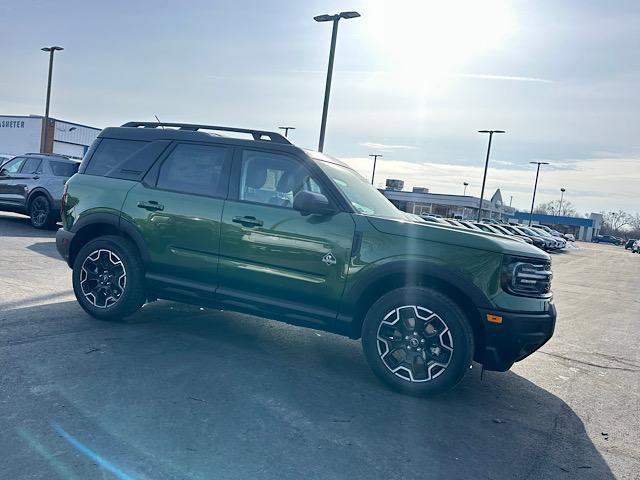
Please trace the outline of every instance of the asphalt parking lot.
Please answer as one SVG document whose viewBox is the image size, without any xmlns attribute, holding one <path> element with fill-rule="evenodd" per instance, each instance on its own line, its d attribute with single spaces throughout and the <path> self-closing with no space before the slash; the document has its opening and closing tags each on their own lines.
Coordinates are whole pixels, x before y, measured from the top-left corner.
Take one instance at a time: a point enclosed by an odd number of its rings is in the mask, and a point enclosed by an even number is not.
<svg viewBox="0 0 640 480">
<path fill-rule="evenodd" d="M 368 369 L 358 341 L 247 316 L 160 301 L 148 305 L 124 324 L 112 324 L 93 320 L 74 302 L 69 271 L 55 251 L 54 233 L 33 230 L 23 216 L 0 213 L 0 479 L 248 479 L 366 479 L 389 478 L 524 479 L 573 478 L 577 479 L 640 478 L 640 354 L 637 346 L 640 332 L 640 256 L 610 245 L 580 244 L 577 250 L 553 256 L 555 296 L 559 314 L 555 337 L 539 351 L 506 373 L 485 372 L 483 380 L 477 366 L 455 391 L 433 399 L 410 398 L 385 389 Z"/>
</svg>

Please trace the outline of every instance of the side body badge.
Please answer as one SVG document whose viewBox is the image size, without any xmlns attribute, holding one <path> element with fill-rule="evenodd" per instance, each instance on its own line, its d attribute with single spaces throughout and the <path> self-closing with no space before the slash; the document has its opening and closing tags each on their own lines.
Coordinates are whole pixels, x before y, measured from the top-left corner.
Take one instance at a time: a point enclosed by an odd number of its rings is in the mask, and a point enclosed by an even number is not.
<svg viewBox="0 0 640 480">
<path fill-rule="evenodd" d="M 334 265 L 338 262 L 337 261 L 335 257 L 333 256 L 332 252 L 329 252 L 322 257 L 322 262 L 329 266 Z"/>
</svg>

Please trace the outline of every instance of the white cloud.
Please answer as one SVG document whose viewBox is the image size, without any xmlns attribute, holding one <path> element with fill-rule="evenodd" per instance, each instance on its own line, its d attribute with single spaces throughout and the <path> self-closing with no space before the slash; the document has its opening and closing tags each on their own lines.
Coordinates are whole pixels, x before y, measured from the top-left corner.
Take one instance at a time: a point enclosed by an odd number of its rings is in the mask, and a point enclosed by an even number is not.
<svg viewBox="0 0 640 480">
<path fill-rule="evenodd" d="M 459 74 L 458 76 L 465 78 L 485 79 L 490 80 L 515 81 L 529 82 L 548 83 L 553 83 L 553 80 L 543 78 L 522 76 L 498 75 L 484 74 L 480 74 L 469 73 L 465 74 Z"/>
<path fill-rule="evenodd" d="M 363 142 L 358 145 L 367 148 L 386 151 L 397 150 L 412 150 L 417 148 L 415 146 L 403 145 L 392 145 L 379 143 L 369 142 Z"/>
</svg>

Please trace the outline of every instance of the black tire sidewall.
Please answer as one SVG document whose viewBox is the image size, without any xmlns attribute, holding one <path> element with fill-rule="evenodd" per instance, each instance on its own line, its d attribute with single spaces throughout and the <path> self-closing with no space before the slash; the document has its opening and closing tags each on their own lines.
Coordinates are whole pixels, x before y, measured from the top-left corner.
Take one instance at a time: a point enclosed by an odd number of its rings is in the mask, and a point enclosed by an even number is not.
<svg viewBox="0 0 640 480">
<path fill-rule="evenodd" d="M 33 227 L 39 229 L 47 229 L 51 228 L 53 224 L 55 224 L 53 207 L 47 196 L 42 194 L 38 194 L 30 201 L 29 206 L 29 210 L 30 222 Z M 32 210 L 34 203 L 39 199 L 43 199 L 46 203 L 48 208 L 47 211 L 47 215 L 43 224 L 39 225 L 35 224 L 32 214 Z"/>
<path fill-rule="evenodd" d="M 474 345 L 473 338 L 473 332 L 464 314 L 457 304 L 444 294 L 432 289 L 421 287 L 403 287 L 387 293 L 372 305 L 366 315 L 362 332 L 362 342 L 365 355 L 369 365 L 378 378 L 394 389 L 412 395 L 432 395 L 442 393 L 455 387 L 464 377 L 468 371 L 472 361 Z M 454 349 L 450 364 L 442 374 L 428 382 L 411 382 L 401 379 L 389 370 L 380 358 L 377 348 L 377 332 L 380 323 L 388 312 L 403 305 L 416 305 L 426 308 L 440 316 L 449 328 L 453 339 Z"/>
<path fill-rule="evenodd" d="M 92 240 L 80 249 L 74 260 L 72 278 L 73 287 L 76 298 L 81 307 L 90 315 L 101 320 L 120 321 L 134 313 L 143 305 L 146 297 L 144 293 L 144 274 L 141 262 L 135 249 L 131 243 L 123 238 L 115 236 L 104 236 Z M 106 308 L 99 308 L 94 306 L 85 298 L 80 286 L 80 273 L 82 265 L 87 256 L 96 250 L 101 248 L 109 250 L 117 255 L 123 263 L 126 273 L 126 285 L 123 294 L 114 305 Z"/>
</svg>

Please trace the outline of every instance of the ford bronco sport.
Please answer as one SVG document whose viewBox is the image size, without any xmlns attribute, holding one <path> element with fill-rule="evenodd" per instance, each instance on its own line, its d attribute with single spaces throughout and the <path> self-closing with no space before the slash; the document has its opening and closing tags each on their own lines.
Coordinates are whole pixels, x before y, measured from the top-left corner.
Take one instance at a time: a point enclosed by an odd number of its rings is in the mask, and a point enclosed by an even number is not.
<svg viewBox="0 0 640 480">
<path fill-rule="evenodd" d="M 105 128 L 88 151 L 76 175 L 67 182 L 63 200 L 63 226 L 56 235 L 57 249 L 72 269 L 73 288 L 80 306 L 97 319 L 119 320 L 136 312 L 145 302 L 159 298 L 243 312 L 341 334 L 362 341 L 365 356 L 374 373 L 392 388 L 411 394 L 431 394 L 453 388 L 464 376 L 474 359 L 486 369 L 504 371 L 542 346 L 553 335 L 556 313 L 550 289 L 550 257 L 538 248 L 501 236 L 424 222 L 399 210 L 347 165 L 326 155 L 296 147 L 278 133 L 202 125 L 130 122 L 118 128 Z"/>
</svg>

